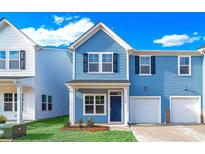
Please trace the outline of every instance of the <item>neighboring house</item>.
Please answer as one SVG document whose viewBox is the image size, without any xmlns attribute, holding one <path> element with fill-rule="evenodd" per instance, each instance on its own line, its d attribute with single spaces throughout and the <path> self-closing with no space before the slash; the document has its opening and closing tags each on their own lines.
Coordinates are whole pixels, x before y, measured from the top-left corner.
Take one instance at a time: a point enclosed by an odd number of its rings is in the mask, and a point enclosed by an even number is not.
<svg viewBox="0 0 205 154">
<path fill-rule="evenodd" d="M 69 102 L 70 110 L 69 112 L 71 124 L 75 124 L 79 119 L 83 119 L 85 123 L 90 116 L 97 123 L 123 124 L 134 123 L 162 123 L 166 122 L 177 123 L 198 123 L 203 122 L 203 104 L 201 99 L 203 95 L 202 84 L 202 70 L 204 57 L 201 51 L 174 51 L 170 50 L 160 51 L 149 51 L 135 50 L 105 25 L 100 22 L 94 26 L 72 44 L 69 49 L 73 54 L 73 73 L 72 80 L 66 83 L 69 90 Z"/>
<path fill-rule="evenodd" d="M 64 115 L 68 114 L 68 97 L 64 83 L 65 82 L 72 77 L 72 70 L 68 67 L 64 66 L 72 66 L 71 60 L 70 56 L 72 55 L 65 49 L 57 49 L 42 47 L 38 45 L 29 38 L 19 30 L 6 19 L 2 19 L 0 22 L 0 113 L 6 116 L 8 120 L 14 120 L 18 119 L 19 124 L 24 120 L 34 120 L 58 116 Z"/>
</svg>

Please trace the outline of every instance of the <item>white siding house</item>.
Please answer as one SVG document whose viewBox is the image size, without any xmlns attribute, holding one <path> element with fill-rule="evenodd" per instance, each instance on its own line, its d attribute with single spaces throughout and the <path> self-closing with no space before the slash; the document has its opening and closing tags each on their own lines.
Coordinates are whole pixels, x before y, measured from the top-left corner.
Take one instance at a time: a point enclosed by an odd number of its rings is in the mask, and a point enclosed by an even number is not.
<svg viewBox="0 0 205 154">
<path fill-rule="evenodd" d="M 72 77 L 71 68 L 64 66 L 71 65 L 71 56 L 67 49 L 60 49 L 48 48 L 42 47 L 38 45 L 19 30 L 6 19 L 2 19 L 0 22 L 0 115 L 2 114 L 6 116 L 8 120 L 18 120 L 19 124 L 22 120 L 34 120 L 46 118 L 59 116 L 68 114 L 68 98 L 66 92 L 66 88 L 64 84 L 66 82 Z"/>
</svg>

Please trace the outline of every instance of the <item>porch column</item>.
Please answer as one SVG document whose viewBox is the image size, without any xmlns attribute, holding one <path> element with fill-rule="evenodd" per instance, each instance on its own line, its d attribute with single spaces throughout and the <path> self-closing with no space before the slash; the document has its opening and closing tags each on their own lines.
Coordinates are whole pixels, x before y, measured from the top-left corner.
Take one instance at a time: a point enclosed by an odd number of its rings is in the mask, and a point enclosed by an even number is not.
<svg viewBox="0 0 205 154">
<path fill-rule="evenodd" d="M 71 123 L 71 125 L 74 125 L 75 123 L 75 89 L 74 89 L 70 87 L 69 88 L 69 119 Z"/>
<path fill-rule="evenodd" d="M 23 117 L 22 104 L 23 102 L 22 97 L 23 89 L 21 85 L 17 85 L 17 122 L 18 124 L 22 124 L 23 122 Z"/>
<path fill-rule="evenodd" d="M 129 119 L 129 88 L 127 87 L 123 89 L 124 93 L 124 125 L 128 125 Z"/>
</svg>

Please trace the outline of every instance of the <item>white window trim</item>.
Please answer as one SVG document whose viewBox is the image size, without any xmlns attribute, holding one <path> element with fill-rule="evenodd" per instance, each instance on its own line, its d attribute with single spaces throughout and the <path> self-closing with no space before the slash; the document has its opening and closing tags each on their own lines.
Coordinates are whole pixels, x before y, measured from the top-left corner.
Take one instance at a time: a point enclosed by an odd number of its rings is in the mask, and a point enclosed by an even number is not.
<svg viewBox="0 0 205 154">
<path fill-rule="evenodd" d="M 88 72 L 91 73 L 98 73 L 100 70 L 100 55 L 97 53 L 88 53 Z M 90 63 L 89 58 L 91 54 L 99 55 L 98 56 L 99 61 L 97 62 L 91 62 Z M 90 72 L 90 64 L 98 64 L 98 71 L 94 72 Z"/>
<path fill-rule="evenodd" d="M 101 65 L 101 69 L 102 73 L 113 73 L 113 53 L 102 53 L 101 56 L 101 60 L 102 64 Z M 103 54 L 108 54 L 112 55 L 112 62 L 103 62 L 102 60 Z M 103 72 L 102 68 L 103 66 L 103 64 L 111 64 L 112 65 L 111 69 L 112 67 L 112 71 L 110 72 Z"/>
<path fill-rule="evenodd" d="M 88 74 L 110 74 L 114 73 L 113 70 L 113 52 L 88 52 Z M 102 67 L 103 63 L 112 63 L 112 71 L 110 72 L 104 72 L 102 71 Z M 102 62 L 102 55 L 104 54 L 111 54 L 112 56 L 112 62 Z M 89 62 L 89 55 L 92 54 L 98 54 L 99 56 L 99 62 L 93 62 Z M 89 64 L 92 63 L 97 64 L 98 63 L 98 71 L 94 72 L 90 72 L 89 69 Z"/>
<path fill-rule="evenodd" d="M 7 66 L 7 51 L 3 50 L 0 50 L 0 52 L 5 52 L 5 59 L 0 59 L 1 63 L 3 61 L 5 64 L 5 68 L 2 69 L 1 67 L 0 70 L 6 70 Z"/>
<path fill-rule="evenodd" d="M 106 114 L 106 94 L 83 94 L 83 116 L 105 116 Z M 94 109 L 94 113 L 93 114 L 91 113 L 87 113 L 89 114 L 85 113 L 85 97 L 87 96 L 93 96 L 94 98 L 94 105 L 93 103 Z M 96 96 L 104 96 L 104 113 L 100 114 L 96 113 L 96 105 L 97 107 L 96 102 Z"/>
<path fill-rule="evenodd" d="M 8 69 L 11 70 L 20 70 L 20 50 L 9 50 L 8 53 Z M 10 64 L 10 60 L 15 61 L 19 61 L 19 68 L 15 69 L 10 69 L 10 65 L 9 67 Z M 18 51 L 19 54 L 18 59 L 10 59 L 10 51 Z"/>
<path fill-rule="evenodd" d="M 191 76 L 191 56 L 181 55 L 179 56 L 178 57 L 178 76 Z M 189 66 L 189 74 L 181 74 L 180 71 L 180 66 Z M 188 57 L 189 59 L 189 65 L 180 65 L 180 58 L 182 57 Z"/>
<path fill-rule="evenodd" d="M 5 49 L 0 49 L 0 51 L 5 51 L 6 53 L 5 65 L 5 69 L 0 69 L 0 71 L 12 71 L 10 72 L 14 71 L 21 70 L 20 61 L 21 63 L 20 56 L 20 50 L 18 49 L 9 49 L 11 50 Z M 10 59 L 9 56 L 10 58 L 10 53 L 9 52 L 12 51 L 18 51 L 19 53 L 19 60 L 18 58 L 19 62 L 19 68 L 17 69 L 10 69 L 9 66 Z"/>
<path fill-rule="evenodd" d="M 139 57 L 139 75 L 144 76 L 148 76 L 153 75 L 151 73 L 151 56 L 149 55 L 142 55 L 140 56 Z M 150 61 L 149 59 L 150 63 L 150 64 L 146 65 L 148 64 L 145 64 L 141 65 L 141 57 L 149 57 Z M 149 73 L 143 74 L 145 73 L 141 73 L 141 66 L 149 66 Z"/>
<path fill-rule="evenodd" d="M 11 92 L 7 92 L 3 94 L 3 99 L 4 105 L 6 104 L 4 103 L 8 103 L 8 102 L 5 102 L 5 98 L 6 97 L 4 97 L 6 93 L 11 94 L 12 94 L 12 102 L 10 102 L 9 103 L 12 103 L 12 111 L 5 111 L 4 108 L 6 107 L 3 108 L 3 112 L 7 112 L 5 113 L 9 112 L 7 113 L 12 112 L 18 112 L 16 111 L 15 110 L 15 103 L 18 103 L 16 102 L 15 101 L 15 93 Z"/>
</svg>

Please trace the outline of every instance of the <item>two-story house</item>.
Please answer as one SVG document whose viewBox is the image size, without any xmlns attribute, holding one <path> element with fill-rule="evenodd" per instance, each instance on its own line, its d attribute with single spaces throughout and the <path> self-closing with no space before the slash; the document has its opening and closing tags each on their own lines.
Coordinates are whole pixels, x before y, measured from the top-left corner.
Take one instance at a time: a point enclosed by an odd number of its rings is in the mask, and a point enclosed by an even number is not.
<svg viewBox="0 0 205 154">
<path fill-rule="evenodd" d="M 69 112 L 71 124 L 75 124 L 80 118 L 85 122 L 90 116 L 97 123 L 123 124 L 134 123 L 162 123 L 166 122 L 177 123 L 199 123 L 203 121 L 202 88 L 202 77 L 203 55 L 200 51 L 175 51 L 171 50 L 159 51 L 149 50 L 145 51 L 134 49 L 104 24 L 100 22 L 94 26 L 72 44 L 69 49 L 73 54 L 73 72 L 72 79 L 66 83 L 69 91 Z"/>
<path fill-rule="evenodd" d="M 66 49 L 57 49 L 42 47 L 37 44 L 29 38 L 6 19 L 1 19 L 0 22 L 0 113 L 6 116 L 8 120 L 18 120 L 18 124 L 22 122 L 22 120 L 34 120 L 58 116 L 64 115 L 68 114 L 68 98 L 65 85 L 63 84 L 69 79 L 71 79 L 72 70 L 68 67 L 63 66 L 72 66 L 70 55 Z"/>
</svg>

